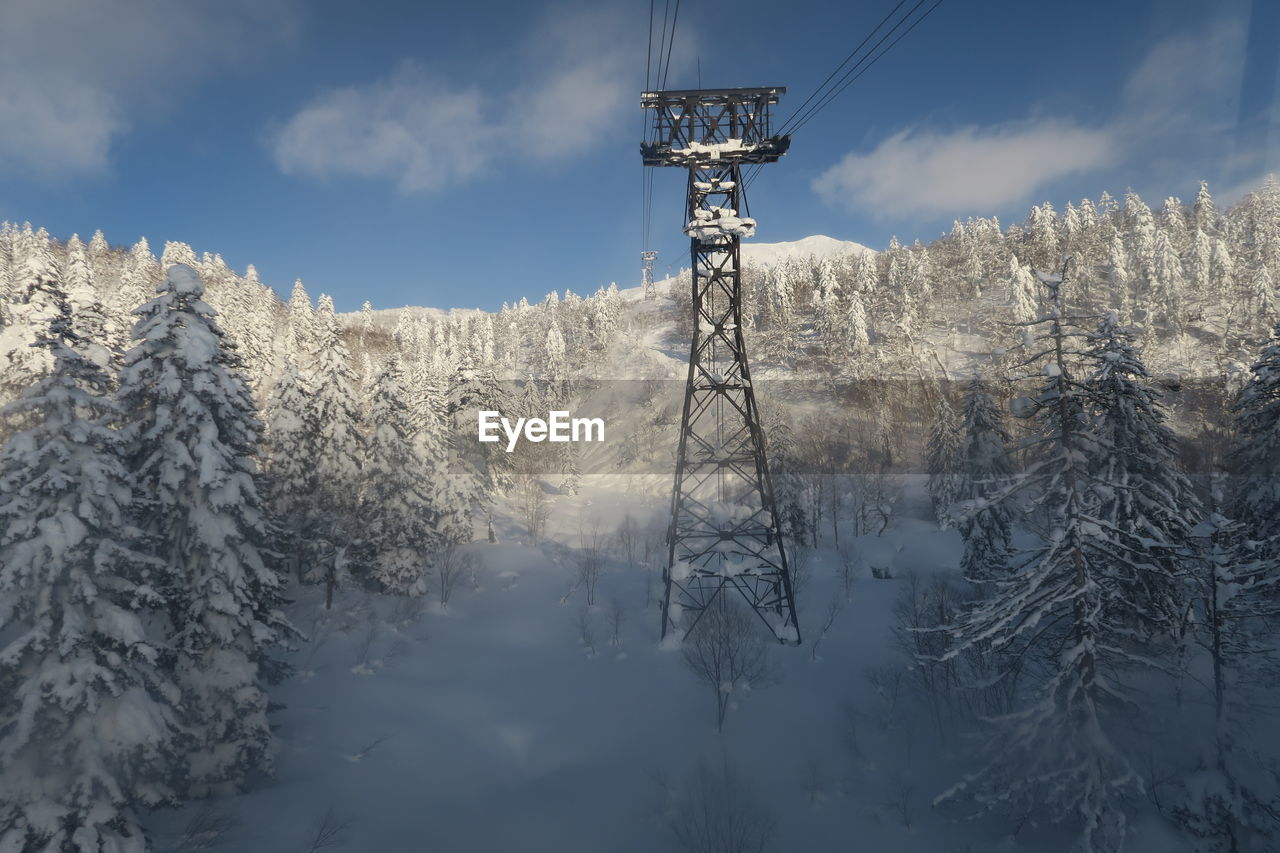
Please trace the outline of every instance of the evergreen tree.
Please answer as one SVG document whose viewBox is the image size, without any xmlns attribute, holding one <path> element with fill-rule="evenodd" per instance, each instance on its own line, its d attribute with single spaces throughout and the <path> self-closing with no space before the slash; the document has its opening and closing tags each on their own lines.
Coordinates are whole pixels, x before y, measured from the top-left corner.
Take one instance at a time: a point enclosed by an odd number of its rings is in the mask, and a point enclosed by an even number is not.
<svg viewBox="0 0 1280 853">
<path fill-rule="evenodd" d="M 1193 213 L 1196 227 L 1208 235 L 1215 235 L 1219 233 L 1221 226 L 1221 218 L 1209 191 L 1207 182 L 1201 180 L 1196 197 L 1193 203 Z"/>
<path fill-rule="evenodd" d="M 1154 327 L 1157 319 L 1171 329 L 1184 330 L 1187 322 L 1186 292 L 1181 260 L 1168 234 L 1162 229 L 1157 232 L 1150 276 L 1150 298 L 1154 301 L 1147 313 L 1147 331 L 1149 335 L 1154 334 Z"/>
<path fill-rule="evenodd" d="M 35 344 L 49 354 L 52 368 L 4 410 L 28 424 L 0 450 L 0 636 L 6 639 L 0 658 L 0 849 L 7 851 L 60 851 L 64 853 L 143 853 L 147 848 L 137 809 L 173 801 L 172 775 L 182 758 L 177 689 L 162 670 L 167 651 L 146 636 L 163 603 L 156 589 L 166 585 L 165 568 L 135 549 L 142 536 L 131 522 L 133 490 L 123 460 L 125 452 L 107 374 L 75 348 L 69 307 L 59 285 L 47 276 L 35 285 L 56 309 Z"/>
<path fill-rule="evenodd" d="M 176 264 L 185 264 L 195 269 L 199 265 L 194 251 L 189 244 L 173 241 L 166 241 L 159 263 L 164 270 Z"/>
<path fill-rule="evenodd" d="M 870 345 L 866 308 L 860 293 L 854 292 L 849 295 L 849 305 L 845 321 L 845 342 L 846 354 L 853 359 L 866 351 Z"/>
<path fill-rule="evenodd" d="M 127 320 L 135 308 L 151 299 L 154 295 L 156 282 L 160 279 L 162 272 L 159 262 L 151 252 L 147 239 L 143 237 L 132 247 L 122 266 L 119 283 L 110 307 L 121 317 L 126 319 L 125 329 L 127 334 L 128 329 Z M 129 343 L 126 339 L 120 343 L 124 345 Z"/>
<path fill-rule="evenodd" d="M 326 606 L 331 606 L 333 592 L 344 579 L 349 564 L 348 545 L 358 544 L 357 510 L 361 468 L 366 450 L 360 428 L 363 419 L 358 408 L 359 392 L 347 349 L 342 340 L 331 297 L 321 295 L 317 315 L 318 347 L 315 358 L 313 392 L 308 420 L 317 429 L 311 449 L 316 487 L 311 502 L 311 567 L 326 583 Z"/>
<path fill-rule="evenodd" d="M 66 291 L 72 312 L 72 326 L 77 338 L 77 346 L 97 365 L 112 372 L 118 368 L 120 352 L 111 348 L 112 342 L 120 339 L 121 335 L 113 326 L 107 310 L 98 297 L 93 273 L 84 244 L 74 233 L 67 243 L 67 260 L 65 266 Z"/>
<path fill-rule="evenodd" d="M 1250 311 L 1256 322 L 1263 330 L 1267 330 L 1276 320 L 1276 299 L 1273 280 L 1266 266 L 1260 266 L 1256 272 L 1250 285 L 1249 303 Z"/>
<path fill-rule="evenodd" d="M 60 310 L 54 291 L 45 284 L 60 278 L 47 241 L 29 233 L 24 239 L 20 239 L 14 257 L 13 284 L 16 299 L 9 306 L 9 324 L 0 330 L 0 401 L 14 400 L 53 367 L 50 347 L 35 345 Z M 65 299 L 65 292 L 60 284 L 55 292 Z"/>
<path fill-rule="evenodd" d="M 432 479 L 411 436 L 413 431 L 398 362 L 393 356 L 375 379 L 369 418 L 368 461 L 363 470 L 364 487 L 360 514 L 362 533 L 369 543 L 371 575 L 388 592 L 405 595 L 422 595 L 426 590 L 426 555 L 441 539 L 433 524 L 434 516 L 430 491 Z"/>
<path fill-rule="evenodd" d="M 266 469 L 272 515 L 277 522 L 282 540 L 276 549 L 283 555 L 284 568 L 294 574 L 300 581 L 304 580 L 307 551 L 310 500 L 316 486 L 313 450 L 320 427 L 308 419 L 314 414 L 310 386 L 292 362 L 287 363 L 268 400 L 265 413 L 266 429 Z"/>
<path fill-rule="evenodd" d="M 1128 627 L 1117 620 L 1125 592 L 1109 581 L 1106 570 L 1128 544 L 1113 537 L 1099 513 L 1099 482 L 1094 474 L 1100 446 L 1087 421 L 1090 391 L 1071 374 L 1081 354 L 1075 342 L 1082 336 L 1064 310 L 1061 276 L 1039 275 L 1049 290 L 1048 315 L 1040 323 L 1044 381 L 1037 397 L 1018 410 L 1036 420 L 1040 431 L 1033 448 L 1037 458 L 1020 484 L 1048 522 L 1041 543 L 1015 559 L 1011 570 L 992 584 L 991 596 L 966 610 L 952 629 L 954 641 L 948 660 L 965 651 L 995 652 L 1004 667 L 1001 681 L 1013 677 L 1015 660 L 1023 663 L 1016 671 L 1026 696 L 1017 697 L 1021 708 L 995 719 L 981 769 L 937 798 L 942 801 L 967 803 L 978 811 L 1005 810 L 1021 814 L 1041 814 L 1049 821 L 1073 820 L 1080 830 L 1076 848 L 1083 853 L 1120 850 L 1125 834 L 1124 798 L 1140 789 L 1140 782 L 1115 741 L 1116 713 L 1131 700 L 1119 676 L 1134 660 L 1123 647 Z"/>
<path fill-rule="evenodd" d="M 1280 461 L 1280 323 L 1251 370 L 1251 378 L 1242 390 L 1233 407 L 1236 419 L 1237 443 L 1233 450 L 1232 465 L 1236 474 L 1236 490 L 1232 502 L 1232 517 L 1242 525 L 1247 537 L 1265 542 L 1264 552 L 1269 555 L 1280 555 Z"/>
<path fill-rule="evenodd" d="M 953 527 L 952 510 L 961 486 L 958 468 L 961 434 L 954 409 L 944 394 L 939 394 L 935 409 L 935 417 L 926 452 L 926 461 L 928 477 L 928 490 L 937 521 L 944 530 Z"/>
<path fill-rule="evenodd" d="M 1037 319 L 1038 311 L 1035 289 L 1035 281 L 1029 270 L 1014 256 L 1010 254 L 1008 286 L 1010 308 L 1016 322 L 1027 323 Z"/>
<path fill-rule="evenodd" d="M 193 268 L 179 263 L 170 268 L 154 299 L 138 308 L 134 337 L 138 342 L 126 355 L 119 385 L 134 476 L 140 493 L 146 496 L 145 528 L 154 538 L 157 557 L 174 572 L 177 582 L 165 589 L 178 679 L 194 742 L 187 767 L 187 791 L 194 795 L 237 790 L 254 772 L 271 770 L 271 739 L 264 682 L 280 672 L 268 653 L 290 628 L 279 611 L 278 578 L 262 557 L 269 527 L 258 488 L 258 420 L 237 355 L 227 342 L 211 308 L 202 301 L 203 285 Z"/>
<path fill-rule="evenodd" d="M 1107 316 L 1091 336 L 1088 358 L 1093 370 L 1084 383 L 1089 396 L 1098 453 L 1096 468 L 1097 516 L 1110 536 L 1124 544 L 1104 554 L 1108 578 L 1122 611 L 1115 614 L 1117 624 L 1127 619 L 1137 637 L 1180 635 L 1186 624 L 1185 568 L 1190 532 L 1202 514 L 1201 505 L 1179 462 L 1176 437 L 1168 425 L 1160 393 L 1148 386 L 1149 376 L 1133 344 L 1133 332 L 1121 326 L 1114 315 Z"/>
<path fill-rule="evenodd" d="M 1131 277 L 1128 267 L 1128 257 L 1123 241 L 1117 233 L 1111 239 L 1107 248 L 1106 279 L 1109 291 L 1109 300 L 1111 308 L 1123 319 L 1131 317 Z"/>
<path fill-rule="evenodd" d="M 306 369 L 317 348 L 318 321 L 309 296 L 301 280 L 297 279 L 294 284 L 288 306 L 288 344 L 286 349 L 295 364 L 301 368 Z"/>
<path fill-rule="evenodd" d="M 1211 663 L 1212 736 L 1196 767 L 1183 781 L 1182 800 L 1174 806 L 1174 816 L 1210 850 L 1231 853 L 1268 849 L 1280 829 L 1280 775 L 1273 744 L 1260 735 L 1268 701 L 1263 688 L 1275 683 L 1280 670 L 1276 647 L 1262 628 L 1275 612 L 1276 589 L 1280 576 L 1273 559 L 1258 559 L 1245 530 L 1214 510 L 1194 531 L 1201 540 L 1202 567 L 1197 581 L 1205 607 L 1199 633 Z M 1215 505 L 1222 499 L 1221 485 L 1216 478 L 1210 492 Z"/>
<path fill-rule="evenodd" d="M 977 583 L 1000 577 L 1007 571 L 1014 512 L 1008 501 L 999 498 L 1012 481 L 1013 470 L 1007 452 L 1010 439 L 994 401 L 981 380 L 975 376 L 966 389 L 961 427 L 961 440 L 957 453 L 958 489 L 956 494 L 958 525 L 966 544 L 961 561 L 961 569 L 965 577 Z"/>
</svg>

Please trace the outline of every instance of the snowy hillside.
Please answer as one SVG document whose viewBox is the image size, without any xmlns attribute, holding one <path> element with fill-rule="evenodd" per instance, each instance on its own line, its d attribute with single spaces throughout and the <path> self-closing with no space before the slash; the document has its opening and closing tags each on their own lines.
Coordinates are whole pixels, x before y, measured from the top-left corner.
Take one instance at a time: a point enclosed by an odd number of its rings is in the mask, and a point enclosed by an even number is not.
<svg viewBox="0 0 1280 853">
<path fill-rule="evenodd" d="M 816 260 L 829 259 L 861 254 L 873 250 L 856 242 L 840 240 L 822 235 L 814 235 L 794 241 L 771 243 L 748 241 L 742 244 L 742 257 L 746 265 L 774 265 L 783 260 L 792 259 L 800 260 L 811 259 Z"/>
</svg>

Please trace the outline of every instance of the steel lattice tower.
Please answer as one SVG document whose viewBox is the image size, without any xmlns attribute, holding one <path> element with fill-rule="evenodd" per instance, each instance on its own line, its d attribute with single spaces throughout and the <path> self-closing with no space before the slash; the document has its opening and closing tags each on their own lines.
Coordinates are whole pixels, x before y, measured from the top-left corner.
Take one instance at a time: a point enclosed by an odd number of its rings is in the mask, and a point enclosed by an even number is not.
<svg viewBox="0 0 1280 853">
<path fill-rule="evenodd" d="M 742 331 L 740 261 L 740 239 L 754 234 L 755 221 L 743 216 L 742 165 L 775 163 L 788 149 L 790 136 L 772 134 L 769 109 L 786 89 L 772 88 L 644 92 L 640 104 L 654 112 L 651 140 L 640 145 L 645 166 L 681 167 L 688 171 L 686 233 L 691 238 L 693 331 L 673 492 L 668 565 L 664 572 L 663 633 L 682 628 L 686 637 L 709 606 L 731 590 L 739 593 L 781 642 L 800 643 L 790 577 Z"/>
<path fill-rule="evenodd" d="M 656 258 L 658 253 L 653 250 L 644 250 L 641 254 L 643 264 L 642 273 L 642 277 L 643 295 L 646 300 L 652 299 L 656 297 L 656 290 L 653 278 L 653 263 Z"/>
</svg>

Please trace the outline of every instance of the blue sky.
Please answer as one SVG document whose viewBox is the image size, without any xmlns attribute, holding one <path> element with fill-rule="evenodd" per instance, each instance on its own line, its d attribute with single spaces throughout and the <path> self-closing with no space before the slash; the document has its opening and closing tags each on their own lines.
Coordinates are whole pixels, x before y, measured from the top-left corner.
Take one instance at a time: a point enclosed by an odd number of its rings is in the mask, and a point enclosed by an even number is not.
<svg viewBox="0 0 1280 853">
<path fill-rule="evenodd" d="M 6 0 L 0 12 L 0 219 L 28 220 L 60 237 L 102 229 L 111 242 L 183 240 L 242 269 L 250 262 L 282 294 L 301 276 L 311 293 L 331 292 L 341 310 L 414 304 L 491 307 L 554 288 L 588 292 L 613 280 L 631 287 L 639 276 L 641 171 L 638 150 L 649 4 L 642 1 L 460 4 L 275 0 Z M 762 241 L 788 240 L 819 233 L 882 247 L 890 237 L 931 239 L 965 214 L 1020 219 L 1030 204 L 1136 189 L 1154 205 L 1167 194 L 1191 197 L 1204 177 L 1224 199 L 1261 173 L 1260 160 L 1239 161 L 1241 84 L 1252 115 L 1271 103 L 1274 38 L 1250 38 L 1251 0 L 1082 0 L 1067 6 L 1018 0 L 946 0 L 932 16 L 796 136 L 790 154 L 752 183 L 750 200 Z M 668 87 L 723 86 L 785 85 L 784 117 L 894 4 L 890 2 L 794 2 L 683 0 Z M 684 183 L 675 170 L 658 173 L 652 229 L 660 273 L 686 259 L 687 243 L 679 233 Z M 1280 29 L 1280 16 L 1259 0 L 1264 35 Z M 1246 46 L 1255 51 L 1251 75 L 1245 75 Z"/>
</svg>

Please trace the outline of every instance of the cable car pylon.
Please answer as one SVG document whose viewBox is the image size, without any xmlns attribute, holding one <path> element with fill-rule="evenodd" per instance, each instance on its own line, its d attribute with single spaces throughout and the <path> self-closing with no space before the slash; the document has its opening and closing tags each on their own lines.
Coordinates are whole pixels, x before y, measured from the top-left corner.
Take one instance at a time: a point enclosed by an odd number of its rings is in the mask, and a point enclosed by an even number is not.
<svg viewBox="0 0 1280 853">
<path fill-rule="evenodd" d="M 740 240 L 755 233 L 755 220 L 743 216 L 742 166 L 774 163 L 787 152 L 791 137 L 772 133 L 770 109 L 785 91 L 784 87 L 659 91 L 642 93 L 641 107 L 654 112 L 648 140 L 640 144 L 644 166 L 685 168 L 688 178 L 685 233 L 691 238 L 693 328 L 672 500 L 662 607 L 662 637 L 675 630 L 685 637 L 720 596 L 739 594 L 782 644 L 801 642 L 790 576 L 742 330 Z"/>
</svg>

